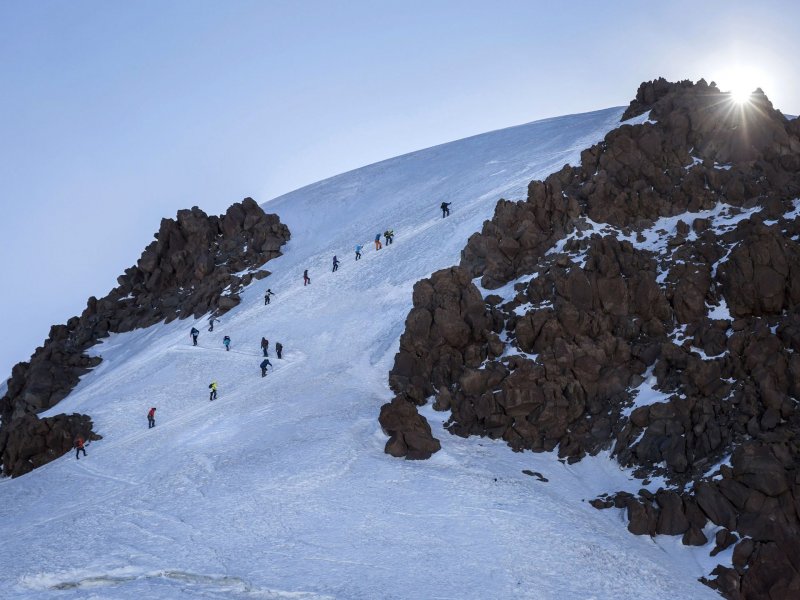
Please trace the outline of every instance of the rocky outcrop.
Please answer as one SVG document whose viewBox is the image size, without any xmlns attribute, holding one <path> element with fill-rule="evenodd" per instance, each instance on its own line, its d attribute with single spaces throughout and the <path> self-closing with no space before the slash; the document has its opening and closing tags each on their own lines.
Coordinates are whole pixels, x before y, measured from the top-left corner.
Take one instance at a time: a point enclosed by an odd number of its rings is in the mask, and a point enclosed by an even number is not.
<svg viewBox="0 0 800 600">
<path fill-rule="evenodd" d="M 624 119 L 650 112 L 641 125 L 622 125 L 583 153 L 580 166 L 564 168 L 543 181 L 530 183 L 526 202 L 499 201 L 493 218 L 468 240 L 459 267 L 436 273 L 415 286 L 414 303 L 389 380 L 399 402 L 406 402 L 407 420 L 421 426 L 407 408 L 433 400 L 435 408 L 452 412 L 446 427 L 457 435 L 479 435 L 502 439 L 517 450 L 552 451 L 571 462 L 605 448 L 640 477 L 663 476 L 670 486 L 636 496 L 620 493 L 595 499 L 595 507 L 625 509 L 631 532 L 640 535 L 680 535 L 687 545 L 706 545 L 709 521 L 720 528 L 714 537 L 716 554 L 735 544 L 733 568 L 719 568 L 709 582 L 731 598 L 789 598 L 800 586 L 792 550 L 800 530 L 800 488 L 795 485 L 798 470 L 800 345 L 800 123 L 785 119 L 758 90 L 749 104 L 739 105 L 706 81 L 672 84 L 662 79 L 642 84 Z M 402 456 L 405 448 L 395 443 L 386 450 Z M 479 277 L 484 294 L 472 281 Z M 780 565 L 780 574 L 767 561 Z"/>
<path fill-rule="evenodd" d="M 448 402 L 448 382 L 464 373 L 466 368 L 479 366 L 486 355 L 481 349 L 486 343 L 485 329 L 491 324 L 485 313 L 483 298 L 475 286 L 471 284 L 468 273 L 459 267 L 435 272 L 429 280 L 422 280 L 415 285 L 413 293 L 414 307 L 406 320 L 406 330 L 400 341 L 400 350 L 390 377 L 390 386 L 398 397 L 381 409 L 380 423 L 389 437 L 385 451 L 394 456 L 406 456 L 410 458 L 426 458 L 439 449 L 439 442 L 432 435 L 429 425 L 417 412 L 415 406 L 424 404 L 427 398 L 439 390 L 439 402 Z"/>
<path fill-rule="evenodd" d="M 33 414 L 26 414 L 13 421 L 13 427 L 4 427 L 0 435 L 0 443 L 3 448 L 3 458 L 5 463 L 15 467 L 11 475 L 21 475 L 63 455 L 72 449 L 78 436 L 89 442 L 103 438 L 92 431 L 92 420 L 86 415 L 75 414 L 69 415 L 61 414 L 54 417 L 39 418 Z"/>
<path fill-rule="evenodd" d="M 88 310 L 98 312 L 113 305 L 119 320 L 115 328 L 123 331 L 157 322 L 202 315 L 215 309 L 219 315 L 239 303 L 237 292 L 253 280 L 267 276 L 269 272 L 257 270 L 264 263 L 280 255 L 280 248 L 289 238 L 289 231 L 276 215 L 266 214 L 252 199 L 248 198 L 242 202 L 233 204 L 222 217 L 208 216 L 196 207 L 178 212 L 177 219 L 163 219 L 155 240 L 147 246 L 135 266 L 128 269 L 118 280 L 119 285 L 99 304 L 90 298 Z"/>
<path fill-rule="evenodd" d="M 439 388 L 446 388 L 450 381 L 458 379 L 466 368 L 478 368 L 486 357 L 487 329 L 491 328 L 491 319 L 487 316 L 483 298 L 478 290 L 471 282 L 468 273 L 458 267 L 435 272 L 429 280 L 423 280 L 414 285 L 413 296 L 414 307 L 407 318 L 405 333 L 401 336 L 399 353 L 390 376 L 390 386 L 399 396 L 420 406 Z"/>
<path fill-rule="evenodd" d="M 230 207 L 223 216 L 209 216 L 197 207 L 179 211 L 176 219 L 163 219 L 154 240 L 146 247 L 136 265 L 129 268 L 117 280 L 118 286 L 102 299 L 90 298 L 82 314 L 52 328 L 43 346 L 37 348 L 30 360 L 16 365 L 8 382 L 6 393 L 0 401 L 0 458 L 4 475 L 19 476 L 61 455 L 67 450 L 61 441 L 74 439 L 76 431 L 90 433 L 91 423 L 88 417 L 77 415 L 67 418 L 63 415 L 39 421 L 36 414 L 53 407 L 75 387 L 81 376 L 100 363 L 100 357 L 86 355 L 88 349 L 111 332 L 120 333 L 192 316 L 196 318 L 208 313 L 222 314 L 239 303 L 238 291 L 253 281 L 270 275 L 260 266 L 281 254 L 280 249 L 290 237 L 289 231 L 276 215 L 266 214 L 251 197 Z"/>
<path fill-rule="evenodd" d="M 627 387 L 641 375 L 659 352 L 656 340 L 672 322 L 672 310 L 655 283 L 655 262 L 626 243 L 609 237 L 588 241 L 586 268 L 582 269 L 566 261 L 556 261 L 542 270 L 528 285 L 520 284 L 516 299 L 496 307 L 485 302 L 463 268 L 441 271 L 415 286 L 414 303 L 390 379 L 391 388 L 404 400 L 419 404 L 434 395 L 437 409 L 452 410 L 451 432 L 461 435 L 483 434 L 504 439 L 516 449 L 552 450 L 558 445 L 560 455 L 577 458 L 608 443 L 613 415 L 618 420 Z M 521 352 L 504 358 L 505 345 L 499 335 L 515 336 Z M 520 306 L 542 306 L 539 310 L 517 314 Z"/>
<path fill-rule="evenodd" d="M 562 171 L 549 177 L 545 182 L 535 181 L 530 184 L 528 190 L 528 202 L 521 203 L 502 200 L 498 202 L 493 219 L 485 222 L 482 232 L 472 235 L 462 253 L 461 266 L 467 269 L 473 277 L 482 276 L 482 286 L 491 289 L 496 288 L 515 277 L 515 273 L 533 271 L 543 253 L 574 227 L 574 220 L 580 213 L 580 208 L 574 197 L 565 194 L 564 186 L 568 185 L 573 175 L 573 170 L 566 166 Z"/>
<path fill-rule="evenodd" d="M 698 480 L 689 493 L 660 490 L 654 495 L 643 490 L 638 498 L 626 493 L 595 501 L 596 508 L 625 507 L 629 521 L 628 528 L 634 534 L 683 535 L 684 545 L 705 545 L 708 541 L 701 530 L 710 522 L 721 527 L 716 536 L 712 556 L 735 544 L 732 567 L 719 567 L 714 571 L 715 579 L 706 582 L 731 598 L 794 598 L 800 588 L 800 571 L 797 564 L 798 515 L 796 499 L 800 490 L 795 482 L 797 467 L 797 456 L 785 446 L 748 442 L 736 448 L 731 459 L 732 467 L 722 467 L 720 478 L 709 481 Z"/>
<path fill-rule="evenodd" d="M 739 318 L 780 315 L 800 302 L 800 246 L 781 232 L 768 227 L 761 226 L 742 229 L 743 239 L 739 240 L 719 269 L 722 292 L 728 304 L 732 316 Z"/>
<path fill-rule="evenodd" d="M 690 150 L 697 156 L 711 159 L 723 164 L 757 161 L 774 162 L 773 166 L 778 168 L 771 181 L 774 188 L 781 171 L 796 162 L 800 148 L 796 123 L 792 125 L 776 110 L 761 89 L 755 90 L 746 104 L 734 104 L 727 94 L 721 94 L 713 82 L 709 86 L 703 79 L 694 84 L 688 81 L 672 84 L 662 79 L 643 83 L 622 119 L 632 118 L 649 110 L 651 117 L 669 131 L 668 143 L 672 147 L 682 147 Z M 790 162 L 781 162 L 780 157 L 788 157 Z"/>
</svg>

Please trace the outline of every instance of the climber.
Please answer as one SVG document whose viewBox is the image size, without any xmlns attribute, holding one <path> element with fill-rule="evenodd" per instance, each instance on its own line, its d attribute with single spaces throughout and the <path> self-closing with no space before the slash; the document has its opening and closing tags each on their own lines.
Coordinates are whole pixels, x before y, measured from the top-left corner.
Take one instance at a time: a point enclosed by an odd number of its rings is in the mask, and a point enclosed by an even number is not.
<svg viewBox="0 0 800 600">
<path fill-rule="evenodd" d="M 265 305 L 271 304 L 270 303 L 270 296 L 275 294 L 274 293 L 270 291 L 272 290 L 268 288 L 265 293 L 264 300 Z"/>
<path fill-rule="evenodd" d="M 210 385 L 209 386 L 210 392 L 210 396 L 209 400 L 212 401 L 217 398 L 217 385 L 216 381 L 212 381 Z"/>
<path fill-rule="evenodd" d="M 394 235 L 393 230 L 388 230 L 384 232 L 385 242 L 387 246 L 393 243 L 393 239 Z"/>
<path fill-rule="evenodd" d="M 308 275 L 308 271 L 307 268 L 304 272 L 303 276 L 304 282 L 304 286 L 309 284 L 312 282 L 311 281 Z"/>
<path fill-rule="evenodd" d="M 270 361 L 266 358 L 260 363 L 260 365 L 262 373 L 262 377 L 265 377 L 267 373 L 267 368 L 272 365 Z"/>
<path fill-rule="evenodd" d="M 213 317 L 212 316 L 209 320 L 209 325 L 208 330 L 209 332 L 213 332 L 214 326 L 214 321 L 219 322 L 219 319 L 217 319 Z"/>
<path fill-rule="evenodd" d="M 361 259 L 361 251 L 363 247 L 362 245 L 356 245 L 355 248 L 355 260 L 357 260 Z"/>
<path fill-rule="evenodd" d="M 382 245 L 380 239 L 380 233 L 377 233 L 374 240 L 375 244 L 376 250 L 380 250 L 382 247 Z"/>
<path fill-rule="evenodd" d="M 231 341 L 230 337 L 226 335 L 223 339 L 223 343 L 227 352 L 229 349 Z"/>
<path fill-rule="evenodd" d="M 339 262 L 335 254 L 333 257 L 333 268 L 332 270 L 333 272 L 337 271 L 339 266 Z"/>
<path fill-rule="evenodd" d="M 266 357 L 268 356 L 268 351 L 269 341 L 264 337 L 262 337 L 261 343 L 261 347 L 263 352 L 263 356 Z"/>
<path fill-rule="evenodd" d="M 192 338 L 193 344 L 193 346 L 197 346 L 197 341 L 199 334 L 199 330 L 198 330 L 194 327 L 192 327 L 190 333 Z"/>
<path fill-rule="evenodd" d="M 156 409 L 155 407 L 151 407 L 147 415 L 148 423 L 148 428 L 152 428 L 155 427 L 155 413 Z"/>
<path fill-rule="evenodd" d="M 441 209 L 443 214 L 443 218 L 444 218 L 450 214 L 449 206 L 451 203 L 446 202 L 442 202 L 441 205 Z"/>
<path fill-rule="evenodd" d="M 277 342 L 275 345 L 276 355 L 277 353 L 277 358 L 280 359 L 282 358 L 282 353 L 283 347 L 281 343 Z"/>
<path fill-rule="evenodd" d="M 82 436 L 78 435 L 75 441 L 76 455 L 76 459 L 79 460 L 79 454 L 81 450 L 86 458 L 86 451 L 84 445 L 84 440 Z"/>
</svg>

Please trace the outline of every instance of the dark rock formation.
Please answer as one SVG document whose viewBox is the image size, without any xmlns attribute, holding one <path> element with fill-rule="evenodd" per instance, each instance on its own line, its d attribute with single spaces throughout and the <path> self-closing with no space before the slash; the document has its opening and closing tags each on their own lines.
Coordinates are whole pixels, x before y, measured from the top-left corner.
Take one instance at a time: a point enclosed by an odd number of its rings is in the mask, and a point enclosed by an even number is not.
<svg viewBox="0 0 800 600">
<path fill-rule="evenodd" d="M 210 217 L 196 207 L 178 212 L 177 219 L 163 219 L 155 240 L 146 247 L 138 262 L 117 279 L 118 286 L 102 299 L 90 298 L 81 316 L 70 318 L 66 324 L 53 326 L 43 346 L 36 349 L 29 362 L 18 363 L 13 369 L 6 393 L 0 401 L 0 457 L 4 475 L 19 476 L 63 454 L 70 446 L 64 446 L 63 439 L 73 440 L 79 430 L 90 440 L 91 420 L 83 415 L 60 415 L 40 421 L 35 415 L 54 406 L 76 386 L 80 377 L 100 362 L 100 358 L 88 356 L 85 351 L 111 332 L 119 333 L 191 316 L 199 317 L 207 313 L 221 314 L 240 303 L 238 292 L 252 281 L 270 274 L 258 267 L 281 254 L 279 248 L 289 240 L 289 231 L 276 215 L 266 214 L 251 197 L 230 207 L 224 215 Z"/>
<path fill-rule="evenodd" d="M 13 476 L 21 475 L 47 463 L 71 450 L 78 435 L 88 441 L 103 439 L 92 431 L 92 421 L 88 416 L 77 414 L 68 415 L 62 414 L 53 417 L 39 418 L 33 414 L 26 414 L 13 421 L 13 427 L 4 427 L 0 434 L 0 444 L 3 448 L 3 463 L 14 466 Z"/>
<path fill-rule="evenodd" d="M 707 544 L 703 530 L 709 521 L 725 529 L 716 538 L 717 552 L 735 543 L 734 569 L 719 568 L 710 584 L 731 598 L 797 598 L 800 583 L 795 546 L 800 536 L 800 411 L 800 247 L 800 123 L 783 117 L 759 90 L 746 105 L 737 105 L 706 81 L 671 83 L 661 80 L 642 84 L 624 119 L 649 112 L 647 123 L 621 126 L 582 153 L 582 162 L 529 185 L 526 202 L 499 201 L 493 218 L 467 241 L 459 268 L 444 270 L 419 283 L 389 382 L 410 423 L 420 417 L 409 409 L 434 398 L 434 408 L 452 412 L 446 427 L 457 435 L 479 435 L 506 440 L 516 450 L 553 451 L 572 461 L 607 447 L 639 476 L 662 475 L 671 488 L 595 499 L 594 507 L 626 509 L 632 533 L 678 535 L 689 545 Z M 512 293 L 482 295 L 474 279 L 489 291 L 513 282 Z M 395 443 L 386 450 L 401 456 L 405 450 Z M 731 467 L 719 466 L 729 456 Z"/>
<path fill-rule="evenodd" d="M 379 419 L 381 426 L 390 438 L 386 445 L 386 452 L 391 455 L 397 457 L 405 456 L 409 459 L 427 459 L 441 448 L 440 442 L 432 436 L 430 427 L 426 420 L 418 414 L 414 405 L 400 398 L 396 398 L 390 403 L 386 404 L 382 407 Z"/>
<path fill-rule="evenodd" d="M 449 403 L 448 382 L 462 374 L 465 366 L 479 367 L 483 359 L 479 353 L 468 357 L 466 363 L 463 355 L 453 347 L 464 348 L 466 352 L 472 352 L 485 344 L 484 329 L 491 324 L 485 317 L 483 298 L 469 280 L 468 274 L 462 269 L 455 268 L 434 273 L 430 280 L 422 280 L 415 285 L 413 295 L 414 306 L 406 321 L 406 331 L 400 339 L 401 350 L 390 378 L 390 386 L 399 396 L 381 409 L 380 423 L 390 437 L 385 450 L 392 455 L 413 458 L 426 457 L 439 449 L 439 442 L 433 437 L 426 421 L 416 413 L 415 405 L 421 405 L 440 387 L 438 403 Z M 477 339 L 473 332 L 479 332 Z"/>
</svg>

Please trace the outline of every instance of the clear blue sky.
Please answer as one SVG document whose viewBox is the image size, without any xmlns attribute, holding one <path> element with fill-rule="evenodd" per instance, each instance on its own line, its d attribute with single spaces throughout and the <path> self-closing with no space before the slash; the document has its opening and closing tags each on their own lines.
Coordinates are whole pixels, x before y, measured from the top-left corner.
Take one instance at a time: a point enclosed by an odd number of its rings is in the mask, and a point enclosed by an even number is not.
<svg viewBox="0 0 800 600">
<path fill-rule="evenodd" d="M 89 295 L 103 296 L 151 239 L 161 219 L 194 204 L 215 215 L 247 195 L 262 201 L 334 174 L 406 152 L 478 133 L 547 117 L 627 104 L 641 81 L 657 77 L 717 80 L 724 88 L 741 72 L 753 73 L 777 107 L 792 115 L 800 112 L 795 57 L 800 55 L 800 9 L 796 2 L 667 2 L 645 8 L 642 2 L 470 1 L 335 2 L 215 0 L 110 2 L 5 0 L 0 5 L 0 202 L 5 223 L 0 250 L 1 305 L 4 343 L 0 348 L 0 377 L 5 379 L 15 361 L 26 360 L 54 324 L 82 311 Z"/>
</svg>

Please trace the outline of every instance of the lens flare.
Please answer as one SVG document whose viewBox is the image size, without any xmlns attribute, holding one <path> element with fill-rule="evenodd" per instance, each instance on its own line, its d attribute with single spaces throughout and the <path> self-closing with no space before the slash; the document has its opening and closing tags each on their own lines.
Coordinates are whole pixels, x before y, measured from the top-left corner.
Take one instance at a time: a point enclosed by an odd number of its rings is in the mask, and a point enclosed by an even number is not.
<svg viewBox="0 0 800 600">
<path fill-rule="evenodd" d="M 717 81 L 721 90 L 729 92 L 732 101 L 737 104 L 745 104 L 750 101 L 753 93 L 760 85 L 763 85 L 763 75 L 755 69 L 748 67 L 738 66 L 736 67 L 727 69 L 720 73 Z"/>
<path fill-rule="evenodd" d="M 749 102 L 751 98 L 753 92 L 755 88 L 748 85 L 738 85 L 731 88 L 730 92 L 732 101 L 738 104 L 743 104 Z"/>
</svg>

